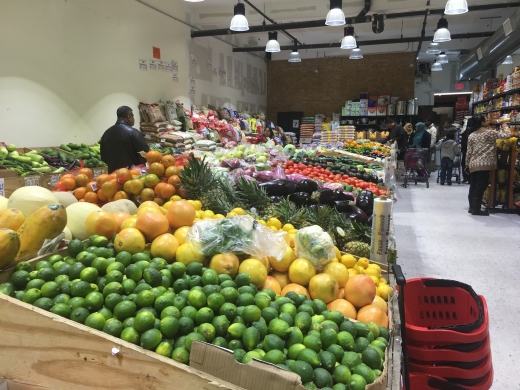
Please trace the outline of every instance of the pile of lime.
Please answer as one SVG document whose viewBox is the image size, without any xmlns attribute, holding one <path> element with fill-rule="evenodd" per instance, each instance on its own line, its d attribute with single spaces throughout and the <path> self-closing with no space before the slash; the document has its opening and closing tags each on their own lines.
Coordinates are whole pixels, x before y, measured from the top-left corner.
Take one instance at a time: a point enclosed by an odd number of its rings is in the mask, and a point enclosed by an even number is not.
<svg viewBox="0 0 520 390">
<path fill-rule="evenodd" d="M 284 298 L 268 289 L 260 291 L 251 283 L 249 275 L 241 273 L 234 280 L 227 274 L 219 274 L 197 262 L 186 265 L 176 262 L 170 265 L 163 258 L 153 258 L 149 252 L 133 254 L 126 252 L 116 253 L 111 242 L 104 237 L 92 236 L 86 243 L 73 239 L 68 248 L 69 256 L 53 255 L 34 264 L 34 270 L 28 262 L 18 263 L 10 281 L 0 285 L 0 292 L 30 304 L 140 346 L 184 364 L 189 364 L 190 352 L 194 339 L 232 350 L 237 361 L 244 364 L 256 359 L 271 363 L 298 374 L 306 388 L 363 390 L 381 375 L 389 336 L 389 330 L 374 323 L 352 322 L 337 311 L 328 311 L 325 303 L 319 299 L 309 300 L 304 294 L 288 293 Z"/>
</svg>

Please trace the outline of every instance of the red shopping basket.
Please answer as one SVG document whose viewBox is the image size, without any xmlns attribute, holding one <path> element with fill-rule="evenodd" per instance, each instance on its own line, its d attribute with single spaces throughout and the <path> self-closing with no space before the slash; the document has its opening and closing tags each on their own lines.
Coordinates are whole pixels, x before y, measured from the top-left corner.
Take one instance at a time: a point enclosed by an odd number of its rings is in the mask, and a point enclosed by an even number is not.
<svg viewBox="0 0 520 390">
<path fill-rule="evenodd" d="M 411 389 L 424 390 L 488 390 L 491 388 L 493 381 L 493 369 L 483 379 L 480 383 L 473 385 L 462 385 L 431 375 L 420 373 L 410 373 L 410 381 Z"/>
<path fill-rule="evenodd" d="M 409 358 L 422 363 L 430 364 L 442 362 L 462 362 L 467 363 L 480 361 L 486 357 L 490 352 L 490 340 L 489 336 L 482 341 L 470 344 L 459 344 L 436 347 L 424 347 L 407 344 L 407 350 Z"/>
</svg>

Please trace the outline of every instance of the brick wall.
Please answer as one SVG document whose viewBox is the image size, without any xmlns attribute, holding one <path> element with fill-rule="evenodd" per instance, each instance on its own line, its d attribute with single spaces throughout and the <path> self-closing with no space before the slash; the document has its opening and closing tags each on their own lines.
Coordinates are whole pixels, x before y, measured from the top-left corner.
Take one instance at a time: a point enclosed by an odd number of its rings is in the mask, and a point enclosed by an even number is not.
<svg viewBox="0 0 520 390">
<path fill-rule="evenodd" d="M 299 63 L 290 63 L 286 61 L 270 61 L 267 66 L 267 116 L 276 122 L 277 112 L 303 111 L 306 116 L 312 116 L 319 113 L 329 116 L 333 113 L 341 113 L 341 108 L 347 100 L 359 99 L 359 92 L 368 92 L 369 96 L 384 94 L 389 94 L 404 100 L 414 98 L 415 52 L 375 55 L 366 55 L 362 60 L 350 60 L 348 56 L 335 58 L 324 58 L 303 60 Z"/>
</svg>

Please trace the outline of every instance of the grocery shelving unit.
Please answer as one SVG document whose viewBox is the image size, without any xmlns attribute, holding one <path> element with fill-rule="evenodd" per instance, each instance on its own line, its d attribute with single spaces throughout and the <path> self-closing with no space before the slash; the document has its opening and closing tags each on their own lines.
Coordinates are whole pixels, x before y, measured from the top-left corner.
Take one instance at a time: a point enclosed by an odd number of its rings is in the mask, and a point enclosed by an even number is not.
<svg viewBox="0 0 520 390">
<path fill-rule="evenodd" d="M 497 169 L 490 172 L 490 184 L 487 202 L 486 205 L 488 209 L 500 209 L 512 212 L 516 210 L 514 202 L 514 196 L 513 192 L 515 179 L 515 172 L 518 153 L 516 149 L 516 145 L 512 145 L 508 151 L 497 149 L 498 159 Z M 498 182 L 498 170 L 504 170 L 508 171 L 508 175 L 507 180 L 503 183 Z M 500 202 L 497 198 L 497 194 L 499 190 L 506 190 L 506 195 L 505 202 Z"/>
</svg>

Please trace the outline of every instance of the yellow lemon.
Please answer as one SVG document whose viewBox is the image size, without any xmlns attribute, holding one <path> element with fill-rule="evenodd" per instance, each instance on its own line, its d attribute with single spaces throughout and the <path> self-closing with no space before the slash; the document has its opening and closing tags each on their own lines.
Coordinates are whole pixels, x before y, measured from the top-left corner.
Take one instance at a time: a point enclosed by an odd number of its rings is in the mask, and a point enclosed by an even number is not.
<svg viewBox="0 0 520 390">
<path fill-rule="evenodd" d="M 193 222 L 194 223 L 198 222 L 202 220 L 201 218 L 195 218 Z"/>
<path fill-rule="evenodd" d="M 287 232 L 290 234 L 294 234 L 295 235 L 298 231 L 298 229 L 293 229 Z"/>
<path fill-rule="evenodd" d="M 230 212 L 228 213 L 227 213 L 226 217 L 234 217 L 239 215 L 234 212 Z"/>
<path fill-rule="evenodd" d="M 379 280 L 379 284 L 386 284 L 384 285 L 388 284 L 387 280 L 383 277 L 382 276 Z"/>
<path fill-rule="evenodd" d="M 309 261 L 305 259 L 300 258 L 295 260 L 290 264 L 289 269 L 289 278 L 291 282 L 296 283 L 302 286 L 307 286 L 311 278 L 316 275 L 316 271 L 314 265 Z"/>
<path fill-rule="evenodd" d="M 192 201 L 192 205 L 194 206 L 195 210 L 200 210 L 202 209 L 202 205 L 201 201 L 197 200 L 193 200 L 195 201 Z"/>
<path fill-rule="evenodd" d="M 238 215 L 242 216 L 246 214 L 244 210 L 241 208 L 235 208 L 230 211 L 234 213 L 237 215 Z"/>
<path fill-rule="evenodd" d="M 213 211 L 209 210 L 207 210 L 203 212 L 203 216 L 201 217 L 205 218 L 212 219 L 214 215 L 215 215 Z"/>
<path fill-rule="evenodd" d="M 368 266 L 368 268 L 373 268 L 377 270 L 378 270 L 379 273 L 381 273 L 381 271 L 382 271 L 380 266 L 379 265 L 374 263 L 370 263 Z"/>
<path fill-rule="evenodd" d="M 258 223 L 264 226 L 267 226 L 266 222 L 263 220 L 256 220 Z"/>
<path fill-rule="evenodd" d="M 174 202 L 171 201 L 169 201 L 165 203 L 162 207 L 163 209 L 167 210 L 172 203 Z"/>
<path fill-rule="evenodd" d="M 324 268 L 323 272 L 328 274 L 334 277 L 338 284 L 340 288 L 344 287 L 347 282 L 349 278 L 349 273 L 347 268 L 342 264 L 338 262 L 331 262 Z"/>
<path fill-rule="evenodd" d="M 375 268 L 369 267 L 366 270 L 365 268 L 364 274 L 371 276 L 377 279 L 377 283 L 378 282 L 381 275 L 380 271 Z"/>
<path fill-rule="evenodd" d="M 282 227 L 281 222 L 276 218 L 270 218 L 267 222 L 267 226 L 271 227 L 272 226 L 276 227 L 277 230 L 280 230 Z"/>
<path fill-rule="evenodd" d="M 196 218 L 201 218 L 202 214 L 203 216 L 203 211 L 196 211 Z"/>
<path fill-rule="evenodd" d="M 203 263 L 205 259 L 203 255 L 196 251 L 191 243 L 185 243 L 180 245 L 175 255 L 176 261 L 183 263 L 185 265 L 195 262 Z"/>
<path fill-rule="evenodd" d="M 128 228 L 135 228 L 136 226 L 137 216 L 133 216 L 129 218 L 128 218 L 123 222 L 121 226 L 121 230 Z"/>
<path fill-rule="evenodd" d="M 279 229 L 274 226 L 268 226 L 270 229 L 276 232 L 278 232 Z"/>
<path fill-rule="evenodd" d="M 287 231 L 285 232 L 290 232 L 291 230 L 295 230 L 294 226 L 291 224 L 285 224 L 284 226 L 283 224 L 282 230 Z"/>
<path fill-rule="evenodd" d="M 357 265 L 355 266 L 354 267 L 354 268 L 358 274 L 364 274 L 364 268 L 358 265 Z"/>
<path fill-rule="evenodd" d="M 367 269 L 369 264 L 369 260 L 366 258 L 359 258 L 357 262 L 357 264 L 365 269 Z"/>
<path fill-rule="evenodd" d="M 225 218 L 225 216 L 221 214 L 214 214 L 216 215 L 212 218 L 215 219 L 221 219 Z"/>
<path fill-rule="evenodd" d="M 344 254 L 346 255 L 341 256 L 340 262 L 348 268 L 351 268 L 355 266 L 356 264 L 356 259 L 353 255 L 349 254 Z"/>
<path fill-rule="evenodd" d="M 179 245 L 186 243 L 187 234 L 190 228 L 190 226 L 184 226 L 175 230 L 174 236 L 177 240 L 179 243 Z"/>
<path fill-rule="evenodd" d="M 176 195 L 175 195 L 171 197 L 170 200 L 171 201 L 173 202 L 180 201 L 183 199 L 180 196 Z"/>
<path fill-rule="evenodd" d="M 273 257 L 268 257 L 269 260 L 272 268 L 277 271 L 279 272 L 283 272 L 288 271 L 289 267 L 296 258 L 294 251 L 291 247 L 287 247 L 286 251 L 284 255 L 280 261 Z"/>
<path fill-rule="evenodd" d="M 388 301 L 389 297 L 391 296 L 393 292 L 393 288 L 385 284 L 382 284 L 377 287 L 377 289 L 378 295 L 386 301 Z"/>
<path fill-rule="evenodd" d="M 351 277 L 358 274 L 356 270 L 353 268 L 348 268 L 349 277 Z"/>
<path fill-rule="evenodd" d="M 376 286 L 377 287 L 379 282 L 379 278 L 375 276 L 369 275 L 369 276 L 374 282 L 374 283 Z"/>
<path fill-rule="evenodd" d="M 335 252 L 336 256 L 336 260 L 337 258 L 338 260 L 341 259 L 341 254 L 339 249 L 335 246 L 334 247 Z"/>
</svg>

